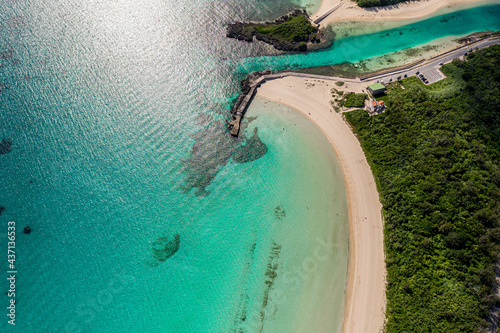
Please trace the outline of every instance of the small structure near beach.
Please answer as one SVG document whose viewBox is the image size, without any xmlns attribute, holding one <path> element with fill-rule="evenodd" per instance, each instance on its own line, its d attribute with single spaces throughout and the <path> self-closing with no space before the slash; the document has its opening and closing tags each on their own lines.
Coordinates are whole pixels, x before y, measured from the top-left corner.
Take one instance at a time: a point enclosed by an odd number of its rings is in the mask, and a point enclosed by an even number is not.
<svg viewBox="0 0 500 333">
<path fill-rule="evenodd" d="M 385 87 L 383 84 L 379 83 L 374 83 L 376 84 L 369 85 L 367 88 L 368 91 L 374 96 L 383 94 L 385 91 Z"/>
<path fill-rule="evenodd" d="M 379 114 L 385 111 L 386 108 L 384 100 L 383 102 L 382 100 L 377 102 L 375 99 L 372 99 L 371 104 L 371 106 L 366 105 L 366 107 L 365 109 L 369 112 L 367 113 L 371 116 Z"/>
</svg>

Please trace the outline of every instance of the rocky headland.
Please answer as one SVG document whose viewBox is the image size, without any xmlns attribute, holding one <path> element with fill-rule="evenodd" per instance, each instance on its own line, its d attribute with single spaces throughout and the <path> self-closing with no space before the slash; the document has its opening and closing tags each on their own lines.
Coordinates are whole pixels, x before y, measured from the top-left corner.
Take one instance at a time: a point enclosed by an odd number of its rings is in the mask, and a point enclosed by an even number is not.
<svg viewBox="0 0 500 333">
<path fill-rule="evenodd" d="M 258 23 L 252 22 L 238 22 L 228 25 L 227 32 L 227 37 L 243 40 L 249 42 L 253 42 L 255 36 L 256 39 L 267 43 L 282 51 L 296 51 L 303 52 L 307 51 L 309 46 L 320 43 L 325 39 L 324 32 L 319 30 L 311 22 L 307 13 L 302 10 L 296 10 L 290 14 L 283 16 L 275 21 L 271 22 Z"/>
</svg>

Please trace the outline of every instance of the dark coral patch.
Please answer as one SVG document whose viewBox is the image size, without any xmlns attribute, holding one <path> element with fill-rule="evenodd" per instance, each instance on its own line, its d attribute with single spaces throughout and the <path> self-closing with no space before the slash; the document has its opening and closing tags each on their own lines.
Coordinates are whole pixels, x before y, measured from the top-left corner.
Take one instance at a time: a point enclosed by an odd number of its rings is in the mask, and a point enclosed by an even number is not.
<svg viewBox="0 0 500 333">
<path fill-rule="evenodd" d="M 192 148 L 190 157 L 183 161 L 183 171 L 185 172 L 184 183 L 180 188 L 186 192 L 195 189 L 196 196 L 207 196 L 210 192 L 205 189 L 212 181 L 222 167 L 226 165 L 237 146 L 237 142 L 230 136 L 223 121 L 214 121 L 206 128 L 193 135 L 195 142 Z"/>
<path fill-rule="evenodd" d="M 180 246 L 180 234 L 175 234 L 172 240 L 167 237 L 161 237 L 154 241 L 152 245 L 152 253 L 153 261 L 148 261 L 149 265 L 154 267 L 159 265 L 162 262 L 164 262 L 175 254 L 178 250 Z"/>
<path fill-rule="evenodd" d="M 26 23 L 25 18 L 22 16 L 15 16 L 10 18 L 9 17 L 8 23 L 10 27 L 15 27 L 24 26 Z"/>
<path fill-rule="evenodd" d="M 267 153 L 268 149 L 266 145 L 261 141 L 257 133 L 259 129 L 255 128 L 252 137 L 248 139 L 245 145 L 241 146 L 237 149 L 233 155 L 233 160 L 238 163 L 244 163 L 253 161 L 258 159 L 262 157 Z"/>
<path fill-rule="evenodd" d="M 6 154 L 10 152 L 12 149 L 12 140 L 9 138 L 5 138 L 7 139 L 3 139 L 0 143 L 0 155 Z"/>
<path fill-rule="evenodd" d="M 8 59 L 12 59 L 14 55 L 14 49 L 12 48 L 9 49 L 1 53 L 0 54 L 0 58 L 3 59 L 7 60 Z"/>
</svg>

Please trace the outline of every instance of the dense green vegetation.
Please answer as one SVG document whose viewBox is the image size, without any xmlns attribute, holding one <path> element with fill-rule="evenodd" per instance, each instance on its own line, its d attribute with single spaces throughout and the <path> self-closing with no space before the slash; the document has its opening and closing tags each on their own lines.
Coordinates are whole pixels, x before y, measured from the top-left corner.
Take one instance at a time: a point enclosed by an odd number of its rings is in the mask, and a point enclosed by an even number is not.
<svg viewBox="0 0 500 333">
<path fill-rule="evenodd" d="M 383 114 L 369 118 L 364 110 L 346 113 L 347 120 L 355 127 L 375 176 L 383 206 L 387 272 L 387 332 L 477 332 L 486 327 L 489 310 L 496 298 L 492 289 L 495 283 L 495 265 L 498 259 L 500 232 L 500 45 L 469 54 L 467 61 L 456 60 L 442 69 L 449 78 L 427 87 L 413 77 L 401 81 L 405 88 L 401 89 L 399 81 L 389 86 L 387 97 L 388 110 Z"/>
<path fill-rule="evenodd" d="M 239 22 L 228 25 L 227 37 L 235 38 L 252 42 L 254 36 L 259 40 L 271 44 L 277 49 L 285 51 L 307 51 L 307 42 L 316 43 L 320 43 L 320 39 L 317 33 L 318 29 L 312 25 L 305 11 L 296 10 L 289 15 L 284 16 L 274 22 L 258 23 L 243 23 Z"/>
<path fill-rule="evenodd" d="M 365 7 L 384 6 L 391 5 L 399 3 L 409 1 L 407 0 L 356 0 L 359 6 L 361 7 Z"/>
<path fill-rule="evenodd" d="M 343 101 L 343 106 L 348 107 L 364 107 L 364 102 L 366 98 L 366 94 L 361 93 L 357 94 L 350 92 L 351 93 L 344 94 Z"/>
<path fill-rule="evenodd" d="M 334 97 L 334 102 L 338 102 L 338 105 L 342 107 L 362 107 L 364 106 L 364 102 L 366 98 L 366 94 L 361 93 L 357 94 L 353 92 L 348 92 L 344 93 L 344 91 L 340 91 L 334 88 L 331 89 L 332 97 Z"/>
<path fill-rule="evenodd" d="M 304 41 L 308 41 L 309 37 L 312 33 L 316 32 L 317 28 L 313 26 L 310 22 L 307 17 L 303 16 L 298 16 L 294 17 L 289 17 L 287 21 L 285 22 L 274 25 L 267 25 L 269 26 L 260 25 L 254 28 L 260 33 L 266 35 L 272 35 L 291 41 L 299 42 Z"/>
</svg>

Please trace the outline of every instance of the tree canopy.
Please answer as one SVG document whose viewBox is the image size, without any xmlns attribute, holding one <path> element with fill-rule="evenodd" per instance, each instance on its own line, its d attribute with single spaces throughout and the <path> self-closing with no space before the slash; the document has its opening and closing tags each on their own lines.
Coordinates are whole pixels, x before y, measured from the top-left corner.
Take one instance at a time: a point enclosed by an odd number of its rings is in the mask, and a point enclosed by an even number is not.
<svg viewBox="0 0 500 333">
<path fill-rule="evenodd" d="M 357 132 L 377 182 L 383 209 L 387 272 L 387 332 L 475 332 L 487 326 L 488 311 L 496 298 L 494 294 L 495 276 L 494 268 L 498 260 L 500 232 L 500 46 L 496 45 L 468 55 L 466 61 L 455 60 L 442 68 L 448 78 L 433 85 L 425 86 L 415 78 L 409 78 L 388 86 L 387 111 L 381 115 L 370 117 L 363 110 L 351 112 L 345 115 Z"/>
</svg>

